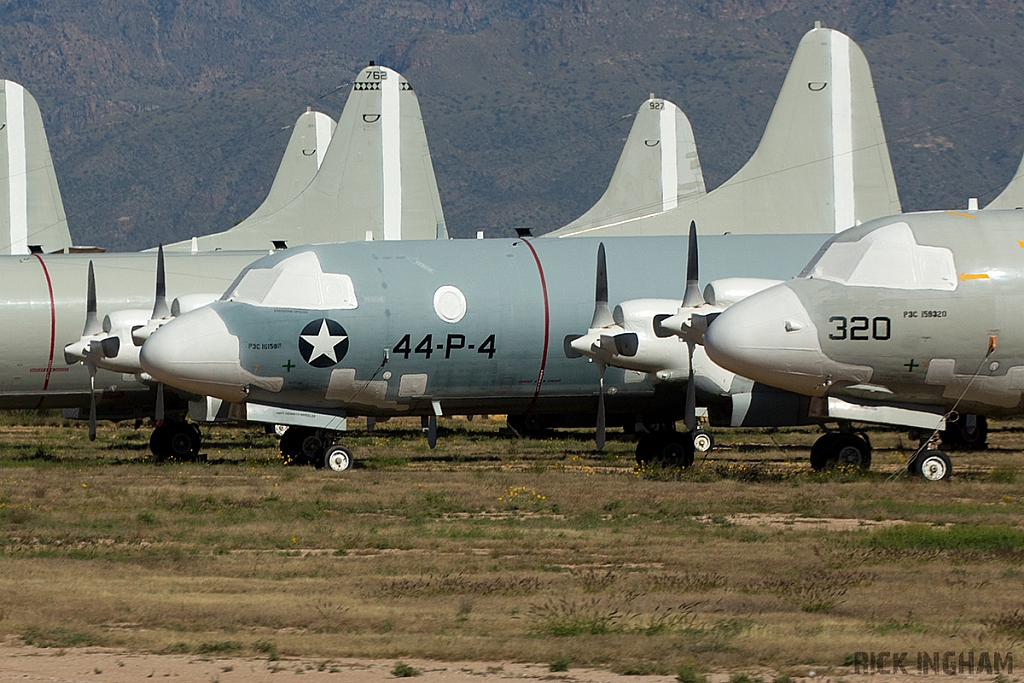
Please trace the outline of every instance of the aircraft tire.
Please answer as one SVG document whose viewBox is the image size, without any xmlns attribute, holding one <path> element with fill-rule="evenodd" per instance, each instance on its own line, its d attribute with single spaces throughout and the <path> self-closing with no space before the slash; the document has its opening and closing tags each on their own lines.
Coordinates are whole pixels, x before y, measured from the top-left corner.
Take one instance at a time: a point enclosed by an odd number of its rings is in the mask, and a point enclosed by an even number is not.
<svg viewBox="0 0 1024 683">
<path fill-rule="evenodd" d="M 655 435 L 647 433 L 642 433 L 638 439 L 635 452 L 636 464 L 639 466 L 644 466 L 652 463 L 655 458 Z"/>
<path fill-rule="evenodd" d="M 334 444 L 326 449 L 322 461 L 325 468 L 331 471 L 338 472 L 346 471 L 352 467 L 353 461 L 353 457 L 351 451 L 345 447 L 339 444 Z"/>
<path fill-rule="evenodd" d="M 871 460 L 871 449 L 866 440 L 855 434 L 840 434 L 838 439 L 831 444 L 831 452 L 828 459 L 828 466 L 850 467 L 864 471 L 870 470 Z"/>
<path fill-rule="evenodd" d="M 987 438 L 988 430 L 987 421 L 984 416 L 974 416 L 974 427 L 969 427 L 969 415 L 961 414 L 955 422 L 947 423 L 947 428 L 940 433 L 942 445 L 949 450 L 976 451 L 988 449 Z"/>
<path fill-rule="evenodd" d="M 948 455 L 942 451 L 936 450 L 926 450 L 917 457 L 921 464 L 916 468 L 919 474 L 925 481 L 940 481 L 949 480 L 952 475 L 952 464 Z"/>
<path fill-rule="evenodd" d="M 713 435 L 705 430 L 697 429 L 692 434 L 693 450 L 697 453 L 704 455 L 711 452 L 714 447 L 715 443 Z"/>
<path fill-rule="evenodd" d="M 165 460 L 186 461 L 197 460 L 201 444 L 201 434 L 197 427 L 189 423 L 167 421 L 155 428 L 150 439 L 150 448 L 154 462 L 161 462 Z"/>
<path fill-rule="evenodd" d="M 660 437 L 657 449 L 658 460 L 665 466 L 677 466 L 683 468 L 690 467 L 694 461 L 694 442 L 689 433 L 669 432 Z"/>
<path fill-rule="evenodd" d="M 810 455 L 810 462 L 811 466 L 814 471 L 821 471 L 827 468 L 829 460 L 828 455 L 831 451 L 832 445 L 835 441 L 841 435 L 835 432 L 827 432 L 815 441 L 811 448 Z"/>
<path fill-rule="evenodd" d="M 919 468 L 920 466 L 920 462 L 923 456 L 919 454 L 908 461 L 907 466 L 907 470 L 909 475 L 915 476 L 919 476 L 920 472 Z"/>
<path fill-rule="evenodd" d="M 317 430 L 312 428 L 294 426 L 289 428 L 281 438 L 280 445 L 281 452 L 288 460 L 288 464 L 304 465 L 317 463 L 323 459 L 325 447 L 324 441 Z"/>
</svg>

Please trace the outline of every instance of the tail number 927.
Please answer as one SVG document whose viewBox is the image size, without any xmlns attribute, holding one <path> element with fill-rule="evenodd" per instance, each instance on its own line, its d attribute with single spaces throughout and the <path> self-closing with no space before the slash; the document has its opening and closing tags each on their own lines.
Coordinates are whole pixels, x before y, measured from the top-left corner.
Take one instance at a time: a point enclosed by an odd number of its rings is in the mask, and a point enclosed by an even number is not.
<svg viewBox="0 0 1024 683">
<path fill-rule="evenodd" d="M 496 352 L 495 335 L 491 333 L 481 344 L 467 344 L 465 335 L 459 334 L 447 334 L 444 343 L 435 343 L 432 334 L 428 334 L 419 341 L 417 345 L 413 348 L 410 334 L 405 334 L 392 350 L 395 355 L 401 354 L 407 360 L 412 353 L 421 354 L 428 360 L 434 352 L 444 352 L 444 359 L 452 358 L 452 353 L 462 350 L 474 350 L 480 354 L 486 354 L 488 359 L 493 359 Z"/>
<path fill-rule="evenodd" d="M 857 341 L 876 340 L 889 340 L 891 336 L 891 322 L 890 318 L 883 316 L 871 318 L 864 316 L 853 316 L 848 318 L 844 316 L 832 316 L 828 320 L 834 327 L 827 337 L 831 340 L 853 340 Z"/>
</svg>

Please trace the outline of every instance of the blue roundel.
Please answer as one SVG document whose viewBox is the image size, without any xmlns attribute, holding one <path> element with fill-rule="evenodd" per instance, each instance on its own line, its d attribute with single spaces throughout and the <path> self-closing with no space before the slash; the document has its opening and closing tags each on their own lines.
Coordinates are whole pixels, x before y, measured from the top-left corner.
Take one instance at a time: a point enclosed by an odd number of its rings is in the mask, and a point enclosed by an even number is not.
<svg viewBox="0 0 1024 683">
<path fill-rule="evenodd" d="M 343 359 L 349 349 L 349 341 L 347 333 L 339 323 L 331 319 L 321 318 L 310 322 L 305 326 L 299 336 L 298 347 L 303 359 L 311 366 L 319 368 L 326 368 L 335 365 Z"/>
</svg>

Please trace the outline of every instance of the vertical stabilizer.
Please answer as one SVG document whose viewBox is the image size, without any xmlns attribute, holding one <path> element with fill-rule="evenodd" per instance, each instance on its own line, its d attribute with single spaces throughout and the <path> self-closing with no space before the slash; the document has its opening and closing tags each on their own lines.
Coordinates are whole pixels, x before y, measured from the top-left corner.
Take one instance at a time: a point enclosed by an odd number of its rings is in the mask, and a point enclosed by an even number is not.
<svg viewBox="0 0 1024 683">
<path fill-rule="evenodd" d="M 363 240 L 370 230 L 375 240 L 428 239 L 447 236 L 439 195 L 417 97 L 408 81 L 397 72 L 386 67 L 372 66 L 362 70 L 355 80 L 352 92 L 340 118 L 336 140 L 308 192 L 290 207 L 304 216 L 303 221 L 307 224 L 325 217 L 332 219 L 330 241 Z"/>
<path fill-rule="evenodd" d="M 262 209 L 229 231 L 197 238 L 199 250 L 222 249 L 273 248 L 275 243 L 293 246 L 302 244 L 364 240 L 371 234 L 374 239 L 431 239 L 448 237 L 417 97 L 404 77 L 386 67 L 372 66 L 359 72 L 333 135 L 313 180 L 288 203 L 272 211 Z M 190 248 L 191 241 L 171 245 L 178 249 Z"/>
<path fill-rule="evenodd" d="M 335 131 L 337 124 L 329 115 L 308 109 L 296 122 L 283 158 L 268 195 L 262 204 L 244 221 L 232 229 L 244 229 L 247 222 L 265 217 L 280 210 L 298 196 L 311 182 L 320 168 Z"/>
<path fill-rule="evenodd" d="M 271 248 L 255 226 L 261 225 L 264 220 L 281 210 L 301 194 L 314 179 L 325 157 L 337 125 L 331 117 L 324 113 L 307 109 L 295 122 L 289 141 L 268 195 L 257 209 L 245 219 L 227 231 L 166 245 L 164 249 L 170 251 L 191 251 L 220 249 Z"/>
<path fill-rule="evenodd" d="M 552 236 L 593 235 L 634 235 L 685 234 L 691 220 L 696 220 L 702 234 L 745 233 L 833 233 L 877 217 L 899 213 L 901 209 L 869 67 L 863 52 L 847 35 L 831 29 L 814 28 L 802 38 L 760 142 L 753 156 L 732 178 L 702 198 L 668 211 L 605 227 L 558 229 Z"/>
<path fill-rule="evenodd" d="M 0 184 L 0 220 L 4 225 L 0 239 L 0 254 L 25 254 L 37 247 L 44 252 L 60 251 L 71 247 L 71 239 L 38 104 L 32 95 L 21 85 L 4 79 L 0 84 L 0 113 L 3 117 L 0 127 L 0 172 L 6 180 Z"/>
<path fill-rule="evenodd" d="M 670 210 L 707 194 L 691 125 L 683 111 L 670 101 L 653 97 L 644 102 L 639 109 L 607 189 L 595 205 L 584 214 L 564 228 L 573 230 L 613 224 L 657 212 Z"/>
<path fill-rule="evenodd" d="M 1023 158 L 1010 182 L 1002 192 L 985 207 L 985 209 L 1006 209 L 1011 210 L 1024 208 L 1024 158 Z"/>
</svg>

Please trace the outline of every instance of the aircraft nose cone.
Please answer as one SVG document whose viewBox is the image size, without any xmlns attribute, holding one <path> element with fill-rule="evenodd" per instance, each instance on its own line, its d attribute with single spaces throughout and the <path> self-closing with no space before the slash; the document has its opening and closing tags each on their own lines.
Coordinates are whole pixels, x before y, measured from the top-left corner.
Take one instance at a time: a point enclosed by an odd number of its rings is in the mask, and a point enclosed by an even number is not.
<svg viewBox="0 0 1024 683">
<path fill-rule="evenodd" d="M 142 368 L 154 378 L 171 386 L 197 394 L 211 396 L 232 402 L 242 402 L 246 396 L 245 381 L 239 361 L 239 339 L 230 333 L 220 316 L 212 308 L 201 308 L 174 319 L 156 330 L 142 346 L 140 357 Z"/>
<path fill-rule="evenodd" d="M 820 396 L 828 389 L 827 368 L 829 364 L 820 347 L 817 330 L 804 306 L 794 291 L 786 285 L 777 285 L 747 298 L 730 307 L 715 319 L 705 335 L 705 350 L 713 362 L 735 373 L 765 384 L 807 395 Z"/>
</svg>

